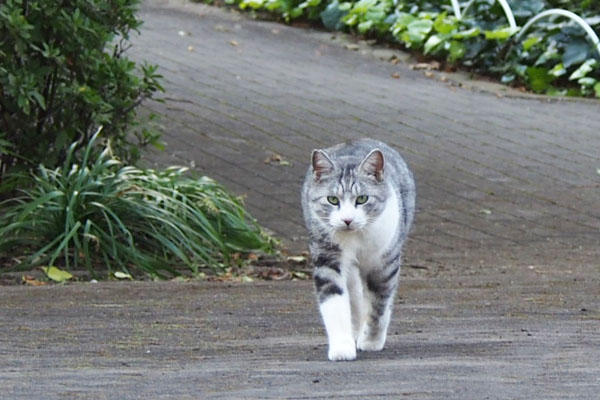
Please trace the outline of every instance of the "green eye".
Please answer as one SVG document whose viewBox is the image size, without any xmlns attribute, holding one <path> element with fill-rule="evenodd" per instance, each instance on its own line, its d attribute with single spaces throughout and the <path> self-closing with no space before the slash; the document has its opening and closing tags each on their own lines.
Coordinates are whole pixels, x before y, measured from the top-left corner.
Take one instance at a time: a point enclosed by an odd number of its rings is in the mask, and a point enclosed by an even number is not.
<svg viewBox="0 0 600 400">
<path fill-rule="evenodd" d="M 328 196 L 327 199 L 330 204 L 335 205 L 339 205 L 339 199 L 337 197 L 333 196 Z"/>
<path fill-rule="evenodd" d="M 359 205 L 365 204 L 368 200 L 368 196 L 364 195 L 363 195 L 356 197 L 356 204 Z"/>
</svg>

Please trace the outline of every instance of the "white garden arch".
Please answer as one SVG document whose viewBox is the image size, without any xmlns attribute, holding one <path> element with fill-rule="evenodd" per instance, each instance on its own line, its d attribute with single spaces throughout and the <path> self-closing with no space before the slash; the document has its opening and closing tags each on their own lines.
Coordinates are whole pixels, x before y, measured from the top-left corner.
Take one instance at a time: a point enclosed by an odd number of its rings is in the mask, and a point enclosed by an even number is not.
<svg viewBox="0 0 600 400">
<path fill-rule="evenodd" d="M 510 28 L 517 30 L 518 28 L 519 32 L 515 37 L 515 41 L 519 41 L 531 26 L 543 18 L 553 16 L 560 16 L 569 18 L 578 24 L 587 34 L 599 55 L 600 57 L 600 40 L 595 32 L 585 20 L 576 14 L 570 11 L 562 9 L 552 9 L 543 11 L 530 19 L 522 28 L 518 27 L 511 9 L 506 0 L 497 0 L 501 5 L 509 24 Z M 451 0 L 453 11 L 457 19 L 461 20 L 464 15 L 468 12 L 476 0 L 470 0 L 465 6 L 462 11 L 458 0 Z"/>
</svg>

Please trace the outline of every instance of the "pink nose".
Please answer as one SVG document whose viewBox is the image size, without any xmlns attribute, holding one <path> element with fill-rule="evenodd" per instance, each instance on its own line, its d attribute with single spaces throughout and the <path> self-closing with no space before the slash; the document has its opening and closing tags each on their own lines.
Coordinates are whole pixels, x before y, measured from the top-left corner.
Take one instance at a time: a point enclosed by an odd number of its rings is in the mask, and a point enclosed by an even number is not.
<svg viewBox="0 0 600 400">
<path fill-rule="evenodd" d="M 351 224 L 353 220 L 351 219 L 344 219 L 343 221 L 347 226 L 351 226 L 349 225 Z"/>
</svg>

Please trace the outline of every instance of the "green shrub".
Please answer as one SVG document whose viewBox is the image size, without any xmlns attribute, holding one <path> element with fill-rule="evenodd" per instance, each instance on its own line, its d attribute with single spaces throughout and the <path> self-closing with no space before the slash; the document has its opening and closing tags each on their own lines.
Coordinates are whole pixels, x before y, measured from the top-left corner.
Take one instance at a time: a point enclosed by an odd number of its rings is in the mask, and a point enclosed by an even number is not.
<svg viewBox="0 0 600 400">
<path fill-rule="evenodd" d="M 97 269 L 120 270 L 127 272 L 138 269 L 159 276 L 175 274 L 180 266 L 186 266 L 195 273 L 202 266 L 218 268 L 226 264 L 232 253 L 256 250 L 271 251 L 273 242 L 244 210 L 240 200 L 231 196 L 219 185 L 209 178 L 194 179 L 184 176 L 185 169 L 172 167 L 162 171 L 144 170 L 124 165 L 114 157 L 108 145 L 98 154 L 94 146 L 99 137 L 95 134 L 84 150 L 81 164 L 75 162 L 76 142 L 70 146 L 63 166 L 54 170 L 42 166 L 31 175 L 32 185 L 19 197 L 0 203 L 0 254 L 11 254 L 22 261 L 17 269 L 26 269 L 42 265 L 61 266 L 69 268 L 86 267 L 95 275 Z"/>
<path fill-rule="evenodd" d="M 125 159 L 136 158 L 140 143 L 157 142 L 157 134 L 141 128 L 133 132 L 136 139 L 132 141 L 128 131 L 134 122 L 136 106 L 161 88 L 157 80 L 156 67 L 148 65 L 138 66 L 123 56 L 131 30 L 136 30 L 142 22 L 134 16 L 139 0 L 72 0 L 67 2 L 56 0 L 7 0 L 0 3 L 0 179 L 10 169 L 25 169 L 42 163 L 49 167 L 59 165 L 64 160 L 70 143 L 77 142 L 77 147 L 84 147 L 98 127 L 103 124 L 105 134 L 112 139 L 120 156 Z"/>
</svg>

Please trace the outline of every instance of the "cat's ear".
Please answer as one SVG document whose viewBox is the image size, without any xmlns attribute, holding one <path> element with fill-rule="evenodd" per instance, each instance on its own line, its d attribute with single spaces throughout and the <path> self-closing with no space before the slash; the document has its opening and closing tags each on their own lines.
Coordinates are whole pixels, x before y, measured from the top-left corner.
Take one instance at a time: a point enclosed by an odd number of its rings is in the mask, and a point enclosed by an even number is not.
<svg viewBox="0 0 600 400">
<path fill-rule="evenodd" d="M 384 157 L 382 152 L 378 149 L 374 149 L 369 153 L 361 163 L 359 167 L 359 171 L 360 171 L 368 176 L 372 176 L 379 182 L 383 181 L 384 165 Z"/>
<path fill-rule="evenodd" d="M 322 150 L 313 150 L 311 158 L 312 162 L 312 166 L 314 177 L 318 182 L 322 175 L 332 172 L 334 168 L 333 162 L 327 154 Z"/>
</svg>

